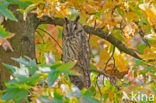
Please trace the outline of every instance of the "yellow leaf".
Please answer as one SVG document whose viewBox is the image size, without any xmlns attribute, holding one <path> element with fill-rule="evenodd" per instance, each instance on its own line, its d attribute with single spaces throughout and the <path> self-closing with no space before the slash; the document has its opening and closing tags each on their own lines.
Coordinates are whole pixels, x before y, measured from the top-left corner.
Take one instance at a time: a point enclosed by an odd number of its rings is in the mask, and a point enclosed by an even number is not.
<svg viewBox="0 0 156 103">
<path fill-rule="evenodd" d="M 4 100 L 0 100 L 0 103 L 6 103 L 6 101 Z"/>
<path fill-rule="evenodd" d="M 110 56 L 110 55 L 107 50 L 103 49 L 105 50 L 101 50 L 100 53 L 100 60 L 98 64 L 100 68 L 100 69 L 104 69 L 104 67 L 106 63 Z"/>
<path fill-rule="evenodd" d="M 39 3 L 38 1 L 37 3 L 29 5 L 24 11 L 23 18 L 25 21 L 27 16 L 27 15 L 32 9 L 36 8 Z"/>
</svg>

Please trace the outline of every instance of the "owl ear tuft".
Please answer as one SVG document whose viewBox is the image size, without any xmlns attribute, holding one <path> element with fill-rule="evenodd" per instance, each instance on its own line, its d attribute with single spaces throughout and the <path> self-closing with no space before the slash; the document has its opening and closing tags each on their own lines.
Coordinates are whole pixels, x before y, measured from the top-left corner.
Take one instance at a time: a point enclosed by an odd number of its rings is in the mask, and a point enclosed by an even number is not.
<svg viewBox="0 0 156 103">
<path fill-rule="evenodd" d="M 75 20 L 73 21 L 78 22 L 80 18 L 79 14 L 75 19 Z"/>
<path fill-rule="evenodd" d="M 65 23 L 69 23 L 69 21 L 67 17 L 65 17 Z"/>
</svg>

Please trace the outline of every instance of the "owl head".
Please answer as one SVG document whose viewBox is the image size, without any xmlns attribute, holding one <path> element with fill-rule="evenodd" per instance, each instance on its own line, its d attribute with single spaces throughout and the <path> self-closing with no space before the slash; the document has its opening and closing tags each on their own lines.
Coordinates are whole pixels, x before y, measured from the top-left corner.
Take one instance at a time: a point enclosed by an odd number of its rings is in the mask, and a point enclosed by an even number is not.
<svg viewBox="0 0 156 103">
<path fill-rule="evenodd" d="M 80 33 L 83 29 L 80 23 L 78 22 L 80 18 L 81 17 L 77 16 L 74 21 L 70 21 L 69 19 L 65 17 L 65 22 L 63 28 L 63 35 L 67 37 L 79 35 L 79 31 Z"/>
</svg>

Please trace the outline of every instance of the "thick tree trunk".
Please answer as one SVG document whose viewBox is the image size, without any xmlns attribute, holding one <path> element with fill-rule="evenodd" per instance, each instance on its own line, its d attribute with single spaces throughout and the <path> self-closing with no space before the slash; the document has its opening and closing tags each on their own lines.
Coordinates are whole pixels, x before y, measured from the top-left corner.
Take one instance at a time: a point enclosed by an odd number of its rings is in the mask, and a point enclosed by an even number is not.
<svg viewBox="0 0 156 103">
<path fill-rule="evenodd" d="M 10 5 L 9 9 L 12 11 L 18 20 L 18 22 L 8 20 L 3 22 L 3 24 L 7 31 L 10 31 L 11 33 L 15 33 L 15 36 L 9 40 L 14 50 L 14 52 L 12 52 L 9 50 L 5 51 L 0 45 L 0 89 L 4 89 L 4 82 L 5 80 L 9 80 L 10 76 L 8 70 L 1 64 L 4 63 L 12 65 L 18 65 L 15 61 L 11 60 L 11 57 L 19 58 L 20 57 L 27 56 L 31 58 L 35 58 L 35 30 L 37 26 L 37 23 L 35 15 L 31 15 L 33 14 L 27 16 L 27 20 L 25 22 L 23 19 L 23 15 L 19 12 L 16 11 L 17 8 L 19 8 L 15 5 Z"/>
</svg>

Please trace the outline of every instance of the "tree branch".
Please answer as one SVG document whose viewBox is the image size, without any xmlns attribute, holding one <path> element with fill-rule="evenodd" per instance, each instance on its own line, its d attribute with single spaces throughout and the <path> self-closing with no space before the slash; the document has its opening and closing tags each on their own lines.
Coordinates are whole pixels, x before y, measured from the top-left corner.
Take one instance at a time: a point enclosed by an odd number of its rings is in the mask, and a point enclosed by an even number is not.
<svg viewBox="0 0 156 103">
<path fill-rule="evenodd" d="M 110 79 L 111 84 L 117 88 L 119 91 L 120 89 L 118 85 L 117 87 L 117 79 L 114 75 L 110 75 L 106 73 L 104 72 L 106 71 L 102 71 L 95 69 L 88 69 L 89 72 L 95 72 L 100 74 L 98 75 L 102 75 Z M 100 90 L 98 86 L 99 92 Z"/>
<path fill-rule="evenodd" d="M 128 47 L 123 43 L 115 37 L 111 35 L 109 35 L 107 31 L 104 31 L 100 29 L 95 29 L 94 27 L 86 26 L 88 25 L 83 25 L 84 30 L 89 34 L 92 34 L 102 38 L 110 42 L 111 43 L 120 50 L 120 51 L 130 55 L 138 59 L 141 59 L 142 60 L 140 56 L 139 55 L 140 53 L 134 49 Z M 63 18 L 52 18 L 45 16 L 40 19 L 39 20 L 39 24 L 52 24 L 56 25 L 63 26 L 64 22 L 65 22 Z"/>
</svg>

